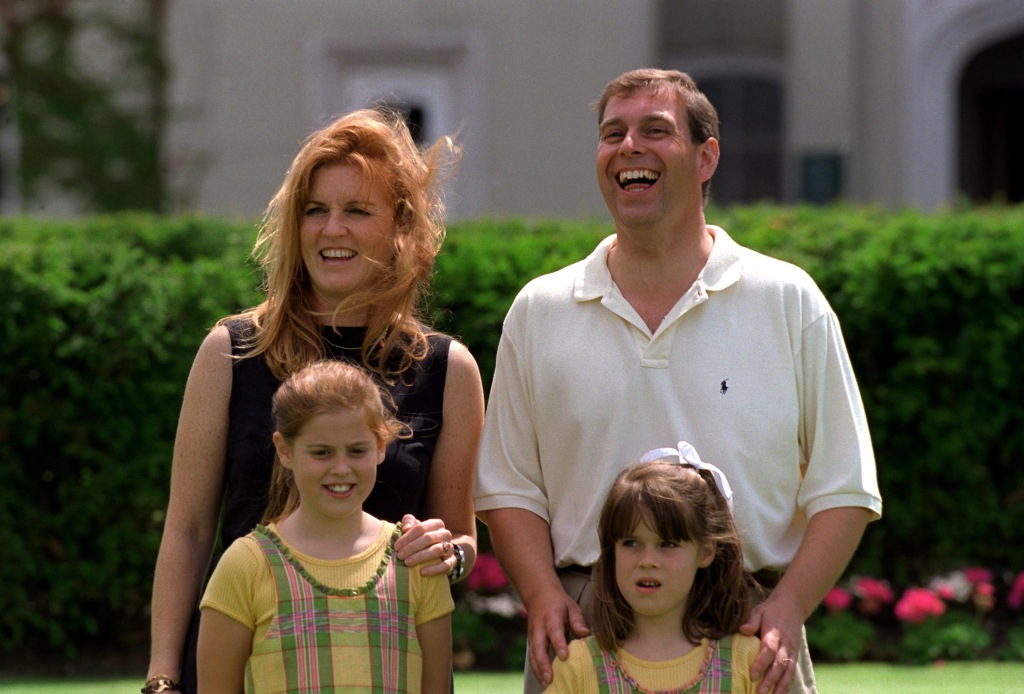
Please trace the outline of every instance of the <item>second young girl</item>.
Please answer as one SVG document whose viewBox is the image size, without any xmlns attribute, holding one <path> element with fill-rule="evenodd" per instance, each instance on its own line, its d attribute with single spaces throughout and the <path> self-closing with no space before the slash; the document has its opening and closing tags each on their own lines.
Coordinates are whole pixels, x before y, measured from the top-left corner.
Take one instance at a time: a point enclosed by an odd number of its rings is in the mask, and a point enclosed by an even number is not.
<svg viewBox="0 0 1024 694">
<path fill-rule="evenodd" d="M 360 691 L 449 693 L 450 689 L 452 600 L 446 575 L 424 576 L 394 557 L 394 544 L 402 529 L 362 511 L 362 505 L 372 489 L 388 442 L 405 428 L 391 417 L 373 380 L 359 368 L 339 361 L 318 361 L 296 372 L 281 385 L 273 399 L 275 459 L 270 508 L 283 509 L 229 547 L 214 572 L 202 600 L 198 660 L 200 692 L 285 692 L 330 691 L 345 687 Z"/>
<path fill-rule="evenodd" d="M 656 449 L 643 457 L 644 462 L 620 472 L 609 493 L 599 520 L 600 557 L 594 568 L 593 635 L 571 643 L 567 661 L 554 660 L 554 680 L 546 691 L 560 693 L 628 694 L 656 692 L 753 693 L 757 682 L 751 682 L 748 674 L 761 645 L 757 638 L 736 633 L 752 606 L 756 584 L 744 569 L 740 539 L 730 511 L 731 493 L 724 475 L 714 466 L 701 462 L 692 447 L 681 441 L 678 449 Z"/>
</svg>

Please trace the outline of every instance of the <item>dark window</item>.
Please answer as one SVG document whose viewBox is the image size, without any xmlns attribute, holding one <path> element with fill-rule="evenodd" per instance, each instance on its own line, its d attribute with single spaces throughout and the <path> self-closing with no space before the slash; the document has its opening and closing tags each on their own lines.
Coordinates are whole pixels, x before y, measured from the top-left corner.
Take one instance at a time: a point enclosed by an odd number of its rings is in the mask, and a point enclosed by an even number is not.
<svg viewBox="0 0 1024 694">
<path fill-rule="evenodd" d="M 11 137 L 10 129 L 13 127 L 11 102 L 12 90 L 7 80 L 0 76 L 0 202 L 4 201 L 10 193 L 9 187 L 8 174 L 13 164 L 10 153 L 6 151 L 5 144 Z"/>
<path fill-rule="evenodd" d="M 959 123 L 959 188 L 977 202 L 997 200 L 1014 203 L 1024 202 L 1024 130 L 1020 127 L 1024 120 L 1024 50 L 1024 34 L 990 47 L 977 54 L 966 66 L 961 79 L 959 93 L 960 116 Z"/>
<path fill-rule="evenodd" d="M 413 138 L 414 142 L 418 145 L 423 145 L 426 134 L 427 117 L 425 108 L 421 105 L 404 101 L 398 101 L 396 102 L 387 102 L 387 106 L 402 114 Z"/>
<path fill-rule="evenodd" d="M 698 85 L 715 107 L 719 115 L 721 155 L 718 168 L 712 180 L 712 199 L 722 204 L 754 202 L 760 200 L 781 200 L 783 195 L 782 152 L 782 92 L 778 81 L 770 79 L 738 76 L 703 78 L 696 76 Z"/>
</svg>

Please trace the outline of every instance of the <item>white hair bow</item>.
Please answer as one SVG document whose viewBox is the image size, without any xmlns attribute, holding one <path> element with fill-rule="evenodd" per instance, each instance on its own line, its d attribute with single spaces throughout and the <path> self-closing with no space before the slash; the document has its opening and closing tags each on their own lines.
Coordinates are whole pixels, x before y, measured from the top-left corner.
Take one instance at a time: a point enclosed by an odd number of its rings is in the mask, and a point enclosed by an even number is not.
<svg viewBox="0 0 1024 694">
<path fill-rule="evenodd" d="M 699 471 L 705 470 L 711 473 L 719 492 L 726 501 L 731 513 L 733 509 L 733 493 L 730 485 L 724 473 L 715 465 L 708 463 L 702 462 L 694 447 L 686 441 L 679 441 L 676 449 L 670 448 L 658 448 L 647 452 L 641 457 L 640 462 L 645 463 L 657 461 L 675 462 L 679 464 L 691 467 Z"/>
</svg>

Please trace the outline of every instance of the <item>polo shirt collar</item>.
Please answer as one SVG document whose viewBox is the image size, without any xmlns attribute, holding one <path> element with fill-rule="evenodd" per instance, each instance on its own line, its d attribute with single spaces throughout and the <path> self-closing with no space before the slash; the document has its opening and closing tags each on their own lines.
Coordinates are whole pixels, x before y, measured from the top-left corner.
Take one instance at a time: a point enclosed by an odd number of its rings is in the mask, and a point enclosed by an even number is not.
<svg viewBox="0 0 1024 694">
<path fill-rule="evenodd" d="M 708 225 L 709 229 L 715 238 L 715 242 L 710 256 L 697 281 L 702 284 L 708 292 L 723 290 L 738 281 L 742 273 L 742 254 L 743 248 L 730 237 L 720 226 Z"/>
<path fill-rule="evenodd" d="M 715 242 L 708 260 L 697 280 L 697 285 L 710 292 L 722 290 L 735 283 L 742 274 L 742 247 L 733 240 L 721 227 L 709 225 L 709 229 L 715 238 Z M 573 295 L 576 301 L 586 301 L 601 298 L 612 292 L 614 285 L 607 264 L 608 252 L 615 238 L 614 234 L 602 240 L 591 254 L 579 265 L 574 281 Z"/>
<path fill-rule="evenodd" d="M 607 265 L 608 253 L 616 235 L 612 234 L 601 241 L 595 249 L 579 266 L 574 282 L 573 294 L 576 301 L 586 301 L 601 298 L 611 292 L 614 285 Z"/>
</svg>

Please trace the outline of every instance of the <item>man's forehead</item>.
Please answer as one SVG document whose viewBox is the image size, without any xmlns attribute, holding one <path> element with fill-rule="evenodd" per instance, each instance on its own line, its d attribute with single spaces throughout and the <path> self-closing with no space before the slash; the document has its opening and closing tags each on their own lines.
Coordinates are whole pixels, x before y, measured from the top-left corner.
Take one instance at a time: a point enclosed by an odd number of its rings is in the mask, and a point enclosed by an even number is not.
<svg viewBox="0 0 1024 694">
<path fill-rule="evenodd" d="M 676 121 L 680 116 L 680 100 L 673 90 L 651 86 L 638 88 L 626 93 L 614 95 L 607 100 L 601 124 L 622 119 L 627 111 L 632 118 L 638 115 L 642 118 L 669 118 Z"/>
</svg>

